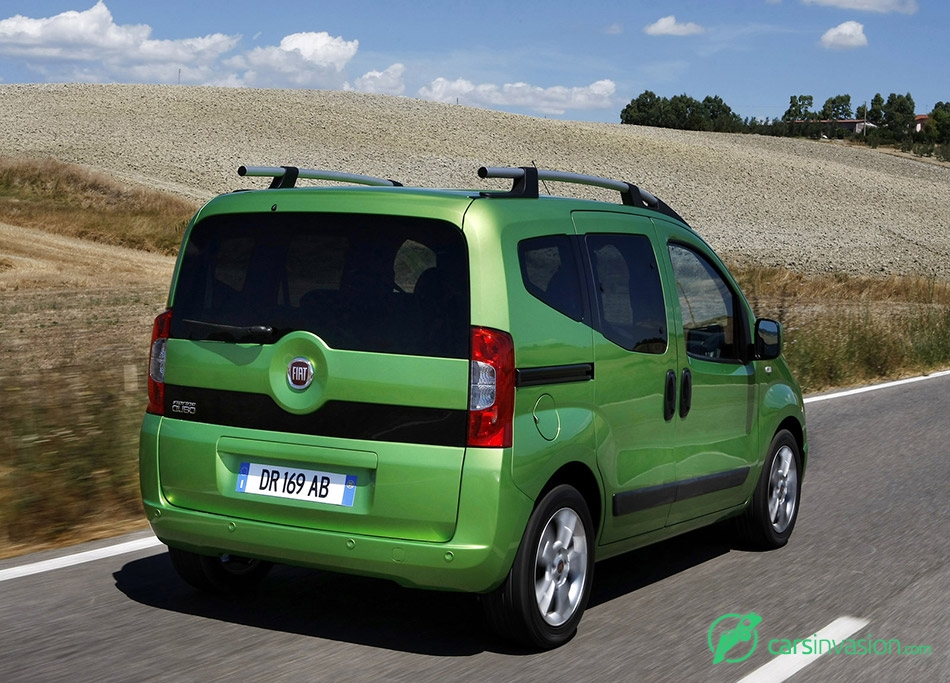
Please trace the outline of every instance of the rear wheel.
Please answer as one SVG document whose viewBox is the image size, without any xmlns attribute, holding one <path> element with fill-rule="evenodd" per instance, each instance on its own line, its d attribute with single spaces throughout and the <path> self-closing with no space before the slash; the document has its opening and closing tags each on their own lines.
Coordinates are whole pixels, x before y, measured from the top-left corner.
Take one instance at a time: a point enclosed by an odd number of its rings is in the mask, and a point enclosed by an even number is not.
<svg viewBox="0 0 950 683">
<path fill-rule="evenodd" d="M 489 625 L 502 636 L 536 648 L 547 649 L 559 646 L 573 637 L 589 598 L 593 575 L 593 528 L 588 508 L 582 496 L 570 486 L 561 485 L 547 493 L 532 513 L 513 565 L 504 583 L 483 600 Z"/>
<path fill-rule="evenodd" d="M 744 540 L 761 549 L 773 549 L 785 546 L 792 532 L 797 519 L 801 490 L 801 455 L 798 443 L 790 432 L 781 429 L 774 437 L 752 499 L 743 516 L 738 519 L 738 528 Z"/>
<path fill-rule="evenodd" d="M 176 571 L 182 579 L 194 587 L 206 592 L 238 594 L 247 592 L 257 587 L 273 566 L 271 562 L 232 555 L 206 556 L 175 548 L 169 546 L 169 556 Z"/>
</svg>

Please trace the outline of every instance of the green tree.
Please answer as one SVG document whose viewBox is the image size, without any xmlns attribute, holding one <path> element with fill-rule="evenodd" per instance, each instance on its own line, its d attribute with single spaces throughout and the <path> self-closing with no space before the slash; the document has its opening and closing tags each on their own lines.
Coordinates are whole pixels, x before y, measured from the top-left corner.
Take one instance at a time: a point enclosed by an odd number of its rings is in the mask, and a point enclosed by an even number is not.
<svg viewBox="0 0 950 683">
<path fill-rule="evenodd" d="M 809 95 L 798 95 L 800 96 L 791 95 L 789 106 L 781 120 L 788 122 L 799 122 L 809 120 L 815 116 L 810 110 L 813 105 L 813 96 Z"/>
<path fill-rule="evenodd" d="M 701 104 L 703 116 L 710 126 L 710 130 L 718 132 L 737 132 L 751 127 L 748 118 L 744 124 L 741 117 L 737 114 L 718 96 L 706 96 Z"/>
<path fill-rule="evenodd" d="M 883 108 L 883 125 L 893 139 L 902 140 L 912 135 L 915 119 L 915 106 L 914 101 L 910 93 L 903 95 L 897 95 L 891 92 Z"/>
<path fill-rule="evenodd" d="M 945 145 L 950 144 L 950 102 L 938 102 L 930 113 L 927 128 L 931 133 L 934 142 L 938 144 Z"/>
<path fill-rule="evenodd" d="M 867 112 L 867 122 L 879 126 L 883 125 L 884 115 L 884 100 L 880 93 L 878 93 L 872 98 L 870 107 Z"/>
<path fill-rule="evenodd" d="M 708 129 L 708 123 L 705 118 L 703 109 L 700 102 L 684 93 L 671 98 L 666 113 L 664 126 L 670 128 L 699 131 Z"/>
<path fill-rule="evenodd" d="M 851 96 L 847 94 L 843 95 L 839 94 L 826 100 L 820 113 L 820 119 L 835 121 L 845 119 L 851 119 L 853 116 L 851 105 Z"/>
<path fill-rule="evenodd" d="M 668 106 L 668 99 L 660 97 L 650 90 L 646 90 L 628 104 L 621 112 L 621 123 L 649 126 L 661 126 L 665 115 L 664 111 Z"/>
</svg>

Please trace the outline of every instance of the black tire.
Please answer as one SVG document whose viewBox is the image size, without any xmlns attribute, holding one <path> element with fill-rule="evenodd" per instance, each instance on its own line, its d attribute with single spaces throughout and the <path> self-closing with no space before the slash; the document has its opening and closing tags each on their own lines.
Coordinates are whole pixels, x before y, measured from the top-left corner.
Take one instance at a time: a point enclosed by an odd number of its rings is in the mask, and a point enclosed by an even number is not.
<svg viewBox="0 0 950 683">
<path fill-rule="evenodd" d="M 231 555 L 215 556 L 206 556 L 175 548 L 169 546 L 169 556 L 176 571 L 182 579 L 194 587 L 205 592 L 219 594 L 238 594 L 250 592 L 257 587 L 273 566 L 270 562 Z"/>
<path fill-rule="evenodd" d="M 751 501 L 744 514 L 737 519 L 737 529 L 743 541 L 758 549 L 768 550 L 783 547 L 787 542 L 796 524 L 801 498 L 801 454 L 798 442 L 788 430 L 781 430 L 773 438 Z"/>
<path fill-rule="evenodd" d="M 501 636 L 532 648 L 545 650 L 561 646 L 574 636 L 590 596 L 594 565 L 594 531 L 588 507 L 582 496 L 572 486 L 560 485 L 548 492 L 537 505 L 530 518 L 512 567 L 504 583 L 493 592 L 482 597 L 488 625 Z"/>
</svg>

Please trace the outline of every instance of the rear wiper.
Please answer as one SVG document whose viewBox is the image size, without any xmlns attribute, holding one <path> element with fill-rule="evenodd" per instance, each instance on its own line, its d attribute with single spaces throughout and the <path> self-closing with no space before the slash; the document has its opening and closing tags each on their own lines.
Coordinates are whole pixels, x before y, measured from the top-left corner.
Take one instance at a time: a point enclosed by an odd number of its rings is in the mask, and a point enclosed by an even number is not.
<svg viewBox="0 0 950 683">
<path fill-rule="evenodd" d="M 208 336 L 208 341 L 228 341 L 236 343 L 262 343 L 273 341 L 275 331 L 273 327 L 264 325 L 244 326 L 238 326 L 200 321 L 191 319 L 182 319 L 182 323 L 207 329 L 214 333 Z"/>
</svg>

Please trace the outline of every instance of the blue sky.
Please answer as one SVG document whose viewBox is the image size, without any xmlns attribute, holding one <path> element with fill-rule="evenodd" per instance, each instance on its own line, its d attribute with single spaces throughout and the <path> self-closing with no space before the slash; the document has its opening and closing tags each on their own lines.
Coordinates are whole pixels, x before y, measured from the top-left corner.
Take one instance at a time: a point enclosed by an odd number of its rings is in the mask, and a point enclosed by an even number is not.
<svg viewBox="0 0 950 683">
<path fill-rule="evenodd" d="M 151 83 L 358 90 L 407 96 L 553 118 L 617 122 L 623 106 L 646 89 L 667 97 L 685 93 L 697 99 L 717 94 L 742 117 L 781 117 L 792 95 L 813 95 L 816 110 L 831 96 L 850 94 L 853 108 L 879 94 L 912 94 L 918 113 L 928 113 L 937 101 L 950 101 L 950 4 L 944 0 L 680 0 L 644 2 L 633 0 L 479 0 L 302 1 L 287 3 L 258 0 L 0 0 L 0 83 L 60 82 Z"/>
</svg>

